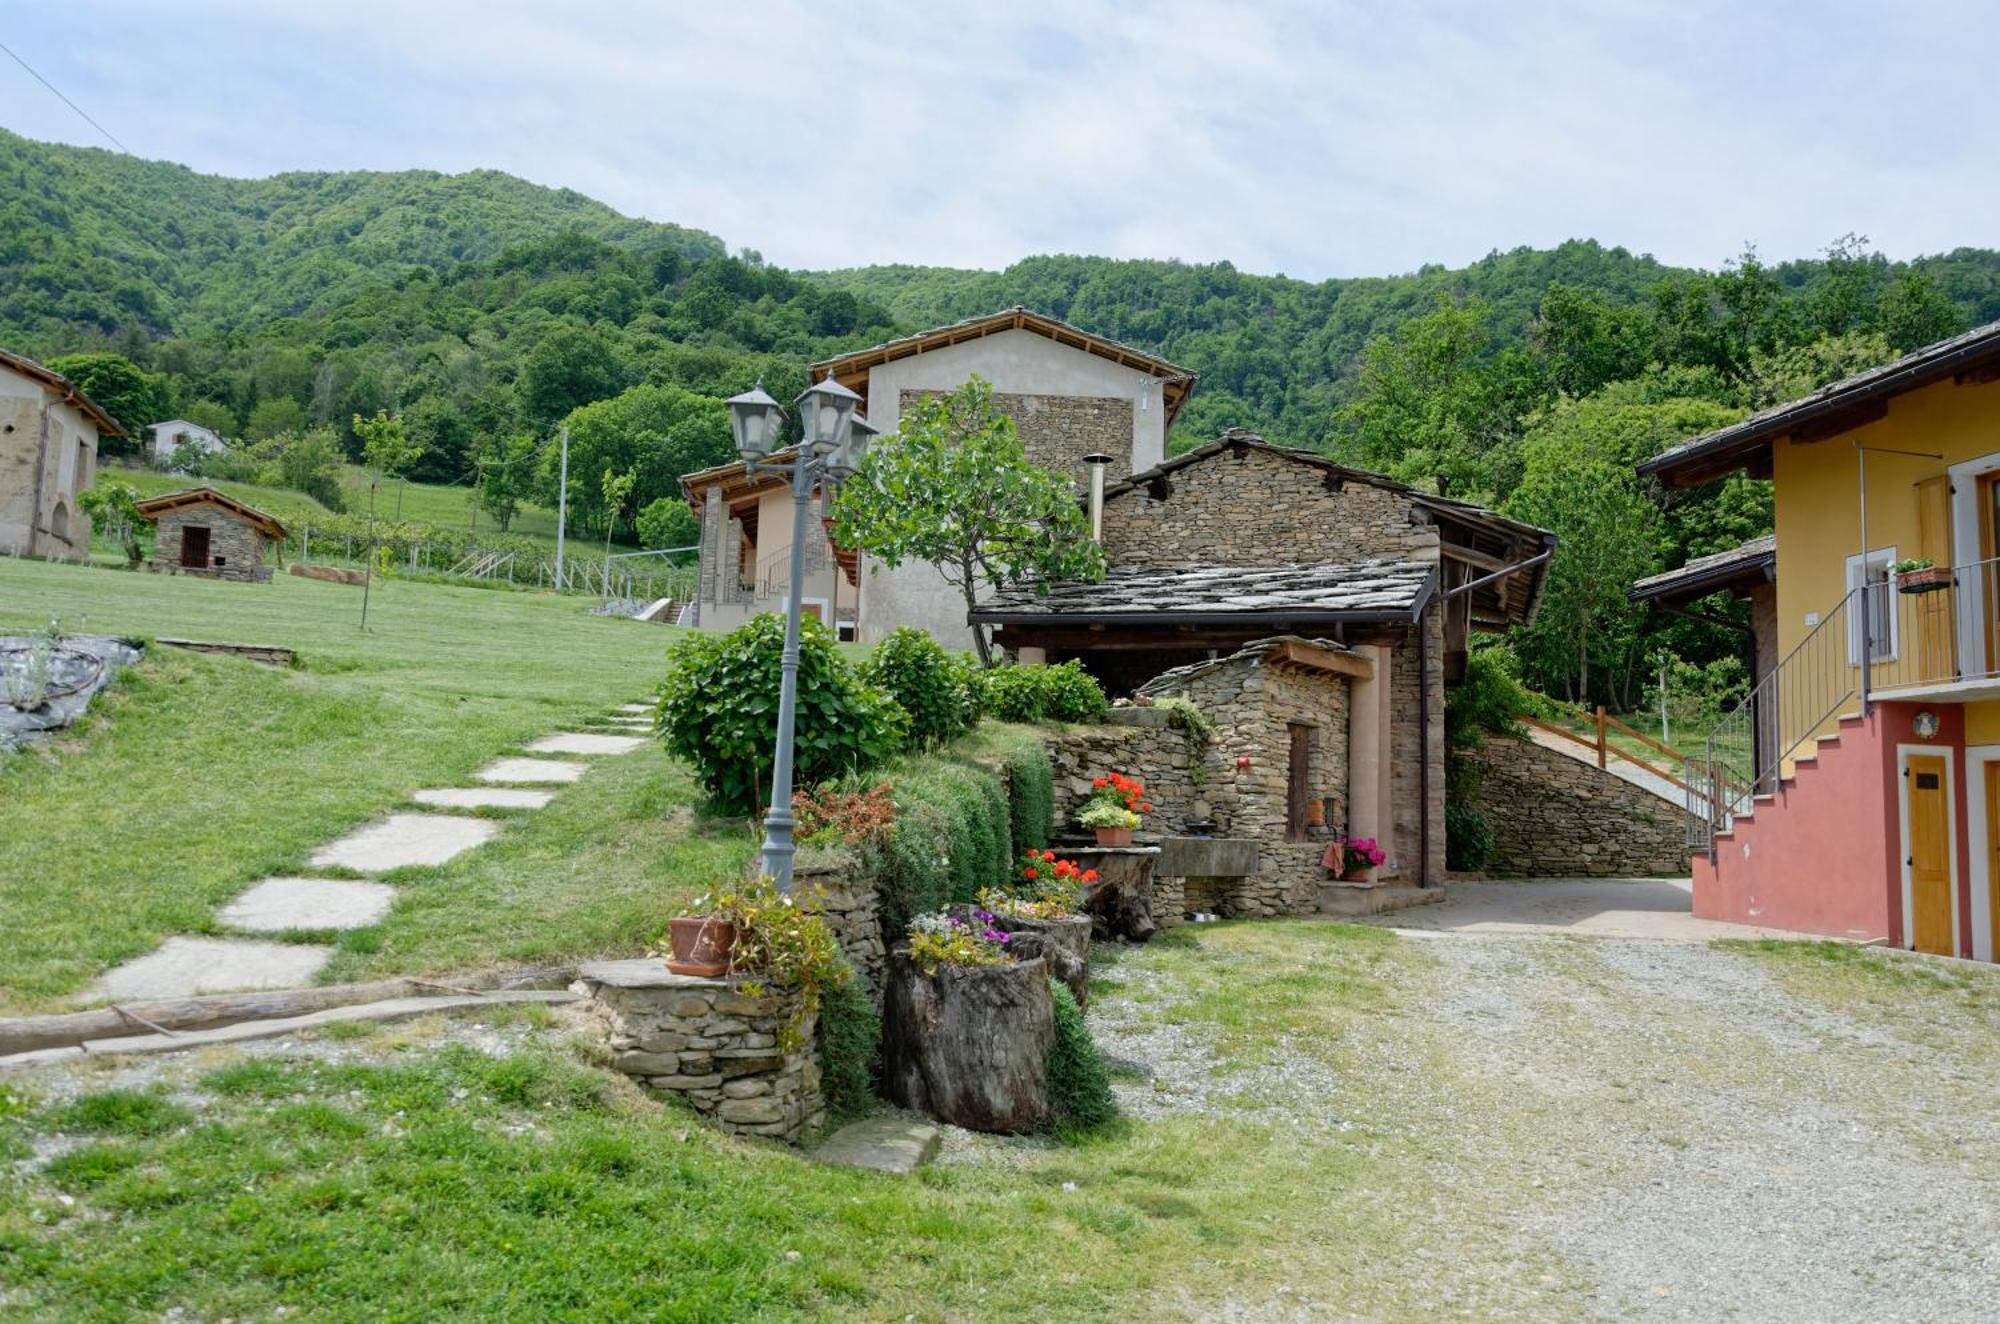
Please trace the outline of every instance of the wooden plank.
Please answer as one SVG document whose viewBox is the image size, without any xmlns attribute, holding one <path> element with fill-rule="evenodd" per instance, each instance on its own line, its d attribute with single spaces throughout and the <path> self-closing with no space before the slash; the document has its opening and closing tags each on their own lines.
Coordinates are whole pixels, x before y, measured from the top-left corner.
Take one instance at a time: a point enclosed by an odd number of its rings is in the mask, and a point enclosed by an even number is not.
<svg viewBox="0 0 2000 1324">
<path fill-rule="evenodd" d="M 1372 660 L 1353 654 L 1329 649 L 1298 641 L 1291 641 L 1280 646 L 1273 654 L 1271 660 L 1275 662 L 1344 675 L 1357 679 L 1373 679 L 1375 672 Z"/>
</svg>

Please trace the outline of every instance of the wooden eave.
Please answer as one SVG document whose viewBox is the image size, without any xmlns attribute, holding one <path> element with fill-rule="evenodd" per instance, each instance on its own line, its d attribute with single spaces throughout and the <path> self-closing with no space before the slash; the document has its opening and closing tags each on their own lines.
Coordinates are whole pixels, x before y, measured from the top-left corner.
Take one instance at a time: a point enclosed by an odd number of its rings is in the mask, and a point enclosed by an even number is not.
<svg viewBox="0 0 2000 1324">
<path fill-rule="evenodd" d="M 281 541 L 287 536 L 284 526 L 271 515 L 213 489 L 197 488 L 164 495 L 135 503 L 141 517 L 155 522 L 165 515 L 191 509 L 206 507 L 219 509 L 257 527 L 271 539 Z"/>
<path fill-rule="evenodd" d="M 830 372 L 836 381 L 862 395 L 866 411 L 870 370 L 891 362 L 1010 330 L 1029 330 L 1069 347 L 1103 358 L 1161 380 L 1167 427 L 1171 427 L 1199 375 L 1141 350 L 1017 306 L 997 313 L 922 332 L 811 365 L 810 374 L 817 379 Z"/>
<path fill-rule="evenodd" d="M 1326 648 L 1316 644 L 1297 640 L 1287 640 L 1265 656 L 1267 665 L 1288 667 L 1364 680 L 1373 679 L 1375 672 L 1372 660 L 1352 653 Z"/>
<path fill-rule="evenodd" d="M 126 432 L 105 410 L 83 394 L 65 377 L 30 359 L 0 349 L 0 365 L 38 382 L 61 398 L 61 402 L 77 408 L 96 424 L 101 436 L 123 436 Z"/>
</svg>

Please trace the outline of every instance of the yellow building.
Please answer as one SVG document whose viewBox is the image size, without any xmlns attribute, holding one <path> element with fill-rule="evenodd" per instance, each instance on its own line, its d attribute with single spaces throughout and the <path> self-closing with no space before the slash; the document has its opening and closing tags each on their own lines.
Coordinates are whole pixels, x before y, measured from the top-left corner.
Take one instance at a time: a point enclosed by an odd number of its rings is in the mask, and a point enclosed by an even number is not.
<svg viewBox="0 0 2000 1324">
<path fill-rule="evenodd" d="M 1712 740 L 1694 811 L 1708 845 L 1695 859 L 1695 910 L 1701 915 L 1993 960 L 2000 945 L 2000 508 L 2000 322 L 1937 344 L 1669 450 L 1639 467 L 1668 485 L 1688 489 L 1735 471 L 1773 479 L 1775 502 L 1775 647 L 1759 647 L 1758 684 Z"/>
</svg>

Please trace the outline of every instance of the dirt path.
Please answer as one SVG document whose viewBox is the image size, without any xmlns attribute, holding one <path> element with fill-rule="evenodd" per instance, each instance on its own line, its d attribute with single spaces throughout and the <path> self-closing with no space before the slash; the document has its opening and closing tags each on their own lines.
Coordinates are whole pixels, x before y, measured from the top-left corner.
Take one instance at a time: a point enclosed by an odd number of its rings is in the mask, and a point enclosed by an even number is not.
<svg viewBox="0 0 2000 1324">
<path fill-rule="evenodd" d="M 1411 1044 L 1383 1036 L 1365 1056 L 1381 1069 L 1412 1133 L 1461 1145 L 1467 1209 L 1512 1222 L 1523 1255 L 1554 1253 L 1578 1281 L 1570 1299 L 1586 1318 L 1921 1321 L 1994 1319 L 2000 1294 L 2000 980 L 1978 971 L 1969 986 L 1891 957 L 1830 971 L 1825 957 L 1778 956 L 1675 941 L 1409 933 L 1434 958 L 1436 979 L 1409 1026 L 1443 1070 L 1408 1071 Z"/>
</svg>

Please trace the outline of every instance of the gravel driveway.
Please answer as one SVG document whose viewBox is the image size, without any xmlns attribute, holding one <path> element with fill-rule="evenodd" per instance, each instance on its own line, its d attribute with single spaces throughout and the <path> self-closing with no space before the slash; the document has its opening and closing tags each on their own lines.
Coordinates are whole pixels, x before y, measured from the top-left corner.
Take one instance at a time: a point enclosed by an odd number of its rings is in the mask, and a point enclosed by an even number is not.
<svg viewBox="0 0 2000 1324">
<path fill-rule="evenodd" d="M 1417 1248 L 1385 1273 L 1399 1290 L 1416 1281 L 1438 1317 L 1622 1320 L 1981 1321 L 2000 1319 L 2000 973 L 1873 955 L 1857 961 L 1689 941 L 1431 928 L 1401 930 L 1420 972 L 1397 1011 L 1344 1034 L 1340 1072 L 1295 1059 L 1274 1095 L 1292 1128 L 1350 1127 L 1381 1135 L 1420 1166 Z M 1095 1019 L 1105 1047 L 1218 1097 L 1261 1083 L 1199 1070 L 1202 1043 L 1153 1015 L 1130 1015 L 1114 989 Z M 1209 1104 L 1126 1087 L 1128 1108 L 1143 1116 Z M 1143 956 L 1119 971 L 1116 984 L 1148 979 Z M 1407 1318 L 1403 1308 L 1341 1317 Z"/>
</svg>

